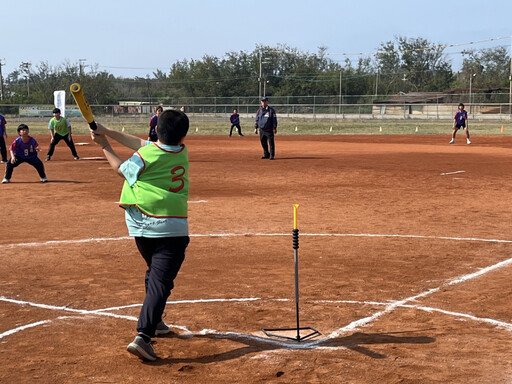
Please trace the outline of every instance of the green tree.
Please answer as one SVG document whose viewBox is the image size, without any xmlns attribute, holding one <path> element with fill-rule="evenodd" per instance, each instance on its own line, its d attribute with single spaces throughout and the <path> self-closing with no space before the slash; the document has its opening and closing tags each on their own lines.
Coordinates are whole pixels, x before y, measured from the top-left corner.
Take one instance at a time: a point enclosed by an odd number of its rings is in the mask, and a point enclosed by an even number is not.
<svg viewBox="0 0 512 384">
<path fill-rule="evenodd" d="M 389 41 L 382 44 L 376 56 L 376 60 L 381 80 L 379 88 L 389 93 L 407 92 L 414 91 L 443 91 L 449 88 L 450 84 L 453 79 L 453 75 L 450 64 L 445 58 L 443 45 L 434 44 L 423 38 L 408 38 L 399 36 L 395 38 L 395 41 Z"/>
</svg>

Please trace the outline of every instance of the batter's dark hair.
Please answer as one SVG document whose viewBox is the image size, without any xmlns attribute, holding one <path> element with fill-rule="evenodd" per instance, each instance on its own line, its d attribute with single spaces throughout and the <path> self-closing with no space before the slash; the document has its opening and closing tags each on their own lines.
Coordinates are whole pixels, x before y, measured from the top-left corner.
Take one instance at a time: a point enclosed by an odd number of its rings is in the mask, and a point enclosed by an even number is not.
<svg viewBox="0 0 512 384">
<path fill-rule="evenodd" d="M 182 138 L 186 136 L 189 128 L 189 120 L 186 114 L 177 110 L 166 110 L 159 115 L 157 123 L 157 136 L 159 141 L 164 144 L 171 145 L 178 145 L 182 139 Z"/>
<path fill-rule="evenodd" d="M 18 134 L 22 129 L 29 129 L 29 127 L 25 124 L 20 124 L 17 129 Z"/>
<path fill-rule="evenodd" d="M 464 107 L 464 104 L 463 103 L 459 103 L 458 107 L 459 106 L 460 108 L 460 106 Z"/>
</svg>

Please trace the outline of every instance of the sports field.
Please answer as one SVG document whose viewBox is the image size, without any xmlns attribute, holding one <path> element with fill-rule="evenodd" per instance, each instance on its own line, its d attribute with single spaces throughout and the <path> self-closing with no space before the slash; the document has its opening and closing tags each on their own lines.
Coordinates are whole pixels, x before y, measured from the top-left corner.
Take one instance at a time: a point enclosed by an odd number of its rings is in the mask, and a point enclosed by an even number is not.
<svg viewBox="0 0 512 384">
<path fill-rule="evenodd" d="M 191 243 L 167 307 L 165 320 L 175 333 L 155 340 L 156 363 L 143 363 L 126 351 L 126 345 L 133 340 L 138 312 L 144 296 L 144 263 L 125 227 L 123 210 L 116 205 L 123 180 L 115 174 L 87 135 L 73 135 L 81 160 L 75 162 L 64 143 L 57 146 L 53 159 L 44 164 L 50 183 L 41 184 L 34 169 L 25 164 L 15 169 L 10 184 L 0 185 L 3 226 L 0 241 L 0 383 L 378 383 L 512 383 L 512 185 L 512 136 L 474 134 L 469 146 L 460 134 L 455 145 L 448 145 L 449 135 L 316 135 L 276 136 L 276 161 L 262 160 L 258 138 L 248 130 L 245 137 L 191 135 L 187 139 L 190 161 L 190 193 L 189 216 Z M 294 262 L 292 243 L 293 204 L 299 204 L 299 269 L 301 326 L 315 327 L 322 335 L 300 343 L 265 337 L 261 328 L 295 327 Z M 49 134 L 34 135 L 46 152 Z M 125 159 L 132 151 L 114 146 Z"/>
</svg>

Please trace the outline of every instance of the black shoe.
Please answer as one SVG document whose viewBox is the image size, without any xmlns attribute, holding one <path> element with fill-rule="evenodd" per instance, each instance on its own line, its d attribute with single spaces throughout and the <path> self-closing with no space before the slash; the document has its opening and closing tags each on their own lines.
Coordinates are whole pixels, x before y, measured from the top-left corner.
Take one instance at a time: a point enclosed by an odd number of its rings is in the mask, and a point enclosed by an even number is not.
<svg viewBox="0 0 512 384">
<path fill-rule="evenodd" d="M 239 134 L 239 136 L 245 136 L 243 134 Z"/>
<path fill-rule="evenodd" d="M 274 158 L 275 157 L 271 156 L 270 155 L 269 160 L 274 160 Z"/>
<path fill-rule="evenodd" d="M 271 157 L 269 155 L 265 155 L 260 158 L 262 159 L 268 159 Z"/>
</svg>

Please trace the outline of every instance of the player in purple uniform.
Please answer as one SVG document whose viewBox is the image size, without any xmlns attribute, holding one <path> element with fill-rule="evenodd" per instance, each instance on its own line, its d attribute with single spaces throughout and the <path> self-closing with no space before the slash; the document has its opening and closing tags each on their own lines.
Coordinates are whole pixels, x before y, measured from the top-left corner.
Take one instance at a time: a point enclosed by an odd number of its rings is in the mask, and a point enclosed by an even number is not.
<svg viewBox="0 0 512 384">
<path fill-rule="evenodd" d="M 236 127 L 238 131 L 238 135 L 240 136 L 244 136 L 242 133 L 240 123 L 240 116 L 237 109 L 234 109 L 233 112 L 234 113 L 230 115 L 230 119 L 231 125 L 229 136 L 231 137 L 232 136 L 233 128 Z"/>
<path fill-rule="evenodd" d="M 0 114 L 0 145 L 1 163 L 6 163 L 7 161 L 7 151 L 5 141 L 7 138 L 6 125 L 6 121 L 3 115 Z"/>
<path fill-rule="evenodd" d="M 37 152 L 40 150 L 37 141 L 29 135 L 29 127 L 24 124 L 20 124 L 17 129 L 19 136 L 14 140 L 9 149 L 11 156 L 10 160 L 7 163 L 5 176 L 1 183 L 9 183 L 14 169 L 22 163 L 26 162 L 33 166 L 38 172 L 42 183 L 48 182 L 42 161 L 38 157 Z"/>
<path fill-rule="evenodd" d="M 158 140 L 156 129 L 157 127 L 158 117 L 163 111 L 163 107 L 158 105 L 155 109 L 155 113 L 150 120 L 149 126 L 150 126 L 149 132 L 148 135 L 148 140 L 155 142 Z"/>
<path fill-rule="evenodd" d="M 452 144 L 455 142 L 455 137 L 457 132 L 461 127 L 465 130 L 467 142 L 467 144 L 471 144 L 468 126 L 468 116 L 467 111 L 464 110 L 464 104 L 460 103 L 454 117 L 453 128 L 452 138 L 449 143 Z"/>
</svg>

